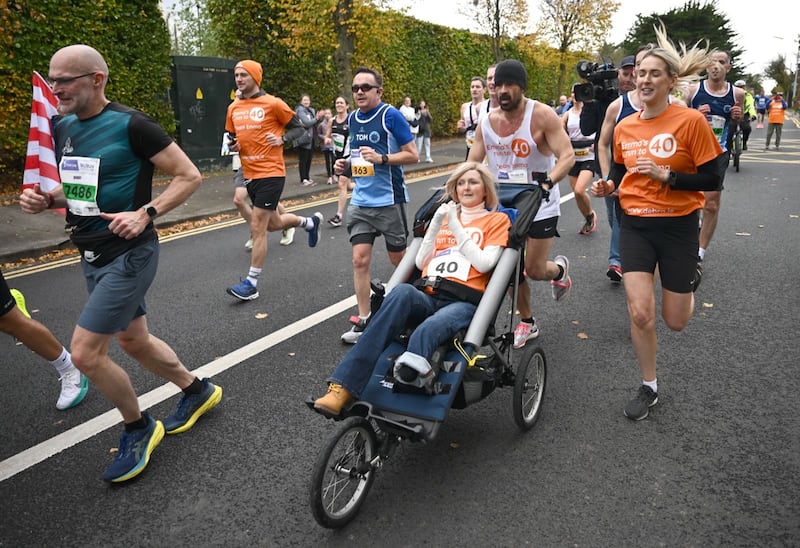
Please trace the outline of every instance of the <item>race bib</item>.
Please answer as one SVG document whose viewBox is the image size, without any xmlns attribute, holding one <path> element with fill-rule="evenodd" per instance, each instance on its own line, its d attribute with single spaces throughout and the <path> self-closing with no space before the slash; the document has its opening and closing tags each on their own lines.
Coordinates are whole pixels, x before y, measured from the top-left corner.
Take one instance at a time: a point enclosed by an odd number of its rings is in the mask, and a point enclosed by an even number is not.
<svg viewBox="0 0 800 548">
<path fill-rule="evenodd" d="M 59 171 L 62 183 L 62 187 L 70 213 L 81 216 L 96 216 L 100 214 L 100 209 L 96 201 L 99 177 L 99 171 L 100 159 L 75 156 L 64 156 L 59 165 Z"/>
<path fill-rule="evenodd" d="M 524 169 L 518 169 L 516 170 L 498 170 L 496 178 L 496 183 L 526 184 L 529 184 L 527 177 L 527 171 Z"/>
<path fill-rule="evenodd" d="M 466 139 L 467 147 L 471 148 L 473 145 L 476 132 L 475 130 L 467 130 L 466 133 Z"/>
<path fill-rule="evenodd" d="M 581 157 L 585 157 L 589 155 L 589 150 L 587 149 L 577 149 L 579 150 L 574 150 L 574 155 L 576 158 Z"/>
<path fill-rule="evenodd" d="M 336 133 L 332 133 L 332 139 L 333 143 L 335 152 L 339 153 L 343 153 L 345 149 L 345 142 L 346 140 L 344 135 Z"/>
<path fill-rule="evenodd" d="M 467 258 L 457 250 L 450 249 L 431 259 L 428 265 L 427 272 L 428 276 L 437 276 L 445 278 L 457 279 L 465 282 L 468 280 L 471 264 Z"/>
<path fill-rule="evenodd" d="M 714 134 L 719 142 L 723 144 L 722 138 L 726 122 L 726 118 L 722 116 L 716 115 L 708 115 L 707 119 L 711 127 Z"/>
<path fill-rule="evenodd" d="M 375 175 L 374 164 L 362 158 L 360 152 L 356 150 L 351 150 L 351 165 L 352 175 L 360 177 L 371 177 Z"/>
</svg>

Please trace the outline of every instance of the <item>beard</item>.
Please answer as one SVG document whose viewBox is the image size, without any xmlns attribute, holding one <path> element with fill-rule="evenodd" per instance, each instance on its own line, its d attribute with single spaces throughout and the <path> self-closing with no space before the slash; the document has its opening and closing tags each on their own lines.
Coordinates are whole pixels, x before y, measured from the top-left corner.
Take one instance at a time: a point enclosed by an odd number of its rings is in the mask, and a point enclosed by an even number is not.
<svg viewBox="0 0 800 548">
<path fill-rule="evenodd" d="M 500 107 L 504 111 L 511 111 L 516 110 L 522 99 L 522 95 L 515 100 L 510 94 L 502 94 L 497 97 Z"/>
</svg>

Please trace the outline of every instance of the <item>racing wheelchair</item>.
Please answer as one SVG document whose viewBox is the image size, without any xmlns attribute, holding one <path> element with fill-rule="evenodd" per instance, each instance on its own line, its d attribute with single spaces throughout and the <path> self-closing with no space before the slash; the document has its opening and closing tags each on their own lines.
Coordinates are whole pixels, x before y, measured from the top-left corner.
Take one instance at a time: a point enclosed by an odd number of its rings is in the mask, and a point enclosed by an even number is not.
<svg viewBox="0 0 800 548">
<path fill-rule="evenodd" d="M 428 442 L 435 439 L 450 409 L 462 409 L 485 398 L 497 388 L 513 388 L 512 413 L 517 426 L 525 432 L 533 427 L 541 412 L 547 377 L 546 358 L 542 349 L 529 343 L 521 350 L 513 351 L 513 313 L 498 314 L 504 302 L 509 302 L 513 312 L 520 273 L 520 254 L 525 244 L 527 230 L 547 192 L 537 185 L 499 184 L 498 190 L 503 208 L 517 208 L 509 213 L 513 221 L 509 235 L 509 245 L 503 251 L 467 330 L 457 334 L 449 344 L 439 347 L 429 361 L 439 370 L 431 389 L 424 390 L 412 387 L 394 377 L 393 360 L 404 352 L 406 336 L 401 336 L 392 341 L 376 362 L 369 382 L 358 399 L 334 418 L 342 423 L 319 453 L 314 466 L 309 495 L 310 506 L 317 523 L 328 528 L 341 528 L 355 518 L 370 489 L 376 474 L 403 441 Z M 408 282 L 421 275 L 414 265 L 416 255 L 443 191 L 439 189 L 417 212 L 414 220 L 413 239 L 403 259 L 385 285 L 373 280 L 372 306 L 374 315 L 384 295 L 401 283 Z M 313 398 L 308 398 L 305 403 L 315 411 Z M 511 286 L 511 297 L 506 297 Z"/>
</svg>

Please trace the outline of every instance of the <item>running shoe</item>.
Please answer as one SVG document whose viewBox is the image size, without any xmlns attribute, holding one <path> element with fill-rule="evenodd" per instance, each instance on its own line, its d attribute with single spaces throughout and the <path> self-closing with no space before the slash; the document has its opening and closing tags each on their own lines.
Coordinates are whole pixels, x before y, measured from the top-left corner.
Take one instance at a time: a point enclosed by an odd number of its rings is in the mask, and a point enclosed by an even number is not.
<svg viewBox="0 0 800 548">
<path fill-rule="evenodd" d="M 88 378 L 81 373 L 77 368 L 72 367 L 72 369 L 60 377 L 61 385 L 61 390 L 59 398 L 56 405 L 57 409 L 64 410 L 77 406 L 84 398 L 88 390 Z"/>
<path fill-rule="evenodd" d="M 164 426 L 167 434 L 177 434 L 189 430 L 202 415 L 213 408 L 221 401 L 222 393 L 222 388 L 213 384 L 208 378 L 202 380 L 203 388 L 200 393 L 188 395 L 184 394 L 181 399 L 175 412 L 166 418 L 164 422 Z"/>
<path fill-rule="evenodd" d="M 253 248 L 253 239 L 251 238 L 247 240 L 245 244 L 245 249 L 249 251 L 251 251 Z"/>
<path fill-rule="evenodd" d="M 26 307 L 25 298 L 23 294 L 19 290 L 11 288 L 10 292 L 15 302 L 17 307 L 23 315 L 30 319 L 31 316 Z"/>
<path fill-rule="evenodd" d="M 586 217 L 585 222 L 583 226 L 579 232 L 579 234 L 583 235 L 587 235 L 593 233 L 596 229 L 597 217 L 594 211 L 592 211 L 589 216 Z"/>
<path fill-rule="evenodd" d="M 537 338 L 539 335 L 539 329 L 534 318 L 532 323 L 520 321 L 515 329 L 513 346 L 516 350 L 524 347 L 527 341 Z"/>
<path fill-rule="evenodd" d="M 284 246 L 292 245 L 295 232 L 295 228 L 291 227 L 282 231 L 282 237 L 278 244 Z"/>
<path fill-rule="evenodd" d="M 316 184 L 313 180 L 307 179 L 306 179 L 301 182 L 302 186 L 307 187 L 312 187 L 316 185 Z"/>
<path fill-rule="evenodd" d="M 356 344 L 367 325 L 367 319 L 356 316 L 351 316 L 349 321 L 353 324 L 350 330 L 344 333 L 341 337 L 342 342 L 348 344 Z"/>
<path fill-rule="evenodd" d="M 242 301 L 254 300 L 259 297 L 258 289 L 254 286 L 246 278 L 241 280 L 239 284 L 227 288 L 226 292 Z"/>
<path fill-rule="evenodd" d="M 569 261 L 564 255 L 555 256 L 554 262 L 563 268 L 563 274 L 561 278 L 557 280 L 551 280 L 551 285 L 553 298 L 557 301 L 561 301 L 569 294 L 572 283 L 569 274 Z"/>
<path fill-rule="evenodd" d="M 610 281 L 615 284 L 619 284 L 622 280 L 622 268 L 618 265 L 609 265 L 608 269 L 606 274 Z"/>
<path fill-rule="evenodd" d="M 658 394 L 649 387 L 643 384 L 640 387 L 635 398 L 630 401 L 624 408 L 624 415 L 630 419 L 638 421 L 646 418 L 649 414 L 649 408 L 655 405 L 658 401 Z"/>
<path fill-rule="evenodd" d="M 161 421 L 154 420 L 147 412 L 143 412 L 142 416 L 148 424 L 145 428 L 123 433 L 121 437 L 116 457 L 103 473 L 102 478 L 109 482 L 121 482 L 129 480 L 140 474 L 148 464 L 152 453 L 164 437 L 164 427 Z"/>
<path fill-rule="evenodd" d="M 319 240 L 319 236 L 322 223 L 324 219 L 323 215 L 319 212 L 317 212 L 311 217 L 313 224 L 312 230 L 308 231 L 308 245 L 312 248 L 316 246 Z"/>
<path fill-rule="evenodd" d="M 327 220 L 328 224 L 332 226 L 333 227 L 341 227 L 342 225 L 342 220 L 341 215 L 337 214 L 331 218 Z"/>
</svg>

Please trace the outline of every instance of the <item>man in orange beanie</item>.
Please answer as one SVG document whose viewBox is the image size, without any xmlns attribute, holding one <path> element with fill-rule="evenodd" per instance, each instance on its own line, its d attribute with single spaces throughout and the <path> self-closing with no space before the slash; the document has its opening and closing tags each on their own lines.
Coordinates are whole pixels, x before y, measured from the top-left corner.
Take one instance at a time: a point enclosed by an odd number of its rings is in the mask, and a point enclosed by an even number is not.
<svg viewBox="0 0 800 548">
<path fill-rule="evenodd" d="M 253 245 L 248 275 L 237 284 L 227 288 L 227 293 L 242 301 L 258 299 L 257 285 L 267 253 L 267 232 L 302 226 L 308 233 L 309 247 L 315 247 L 318 241 L 322 214 L 318 212 L 311 217 L 302 217 L 289 213 L 280 214 L 277 210 L 285 182 L 284 144 L 302 135 L 305 130 L 292 109 L 284 101 L 267 93 L 260 88 L 263 72 L 261 65 L 254 60 L 244 60 L 237 63 L 234 68 L 235 83 L 240 95 L 228 108 L 225 128 L 231 138 L 230 151 L 239 153 L 245 185 L 253 206 L 251 224 Z"/>
</svg>

